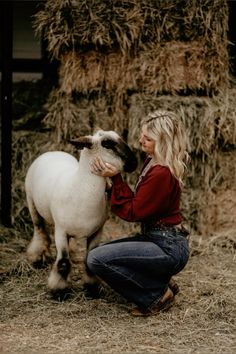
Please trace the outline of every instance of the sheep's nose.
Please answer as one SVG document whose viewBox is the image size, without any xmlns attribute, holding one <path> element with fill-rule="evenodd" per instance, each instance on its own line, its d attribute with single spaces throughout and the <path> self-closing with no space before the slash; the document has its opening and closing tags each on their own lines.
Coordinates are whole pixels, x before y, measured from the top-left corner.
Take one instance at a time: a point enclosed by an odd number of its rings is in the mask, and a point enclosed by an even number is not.
<svg viewBox="0 0 236 354">
<path fill-rule="evenodd" d="M 124 171 L 129 173 L 133 172 L 137 168 L 138 162 L 136 157 L 134 153 L 132 151 L 132 153 L 126 161 L 124 167 Z"/>
</svg>

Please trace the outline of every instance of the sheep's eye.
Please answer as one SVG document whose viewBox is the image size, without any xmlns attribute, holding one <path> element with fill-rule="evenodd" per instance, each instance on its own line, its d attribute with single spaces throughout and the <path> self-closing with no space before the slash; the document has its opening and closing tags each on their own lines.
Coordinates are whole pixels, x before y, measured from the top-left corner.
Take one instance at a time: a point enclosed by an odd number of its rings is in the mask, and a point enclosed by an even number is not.
<svg viewBox="0 0 236 354">
<path fill-rule="evenodd" d="M 107 139 L 106 139 L 104 140 L 103 140 L 101 144 L 104 148 L 109 149 L 114 149 L 117 144 L 118 143 L 113 140 Z"/>
</svg>

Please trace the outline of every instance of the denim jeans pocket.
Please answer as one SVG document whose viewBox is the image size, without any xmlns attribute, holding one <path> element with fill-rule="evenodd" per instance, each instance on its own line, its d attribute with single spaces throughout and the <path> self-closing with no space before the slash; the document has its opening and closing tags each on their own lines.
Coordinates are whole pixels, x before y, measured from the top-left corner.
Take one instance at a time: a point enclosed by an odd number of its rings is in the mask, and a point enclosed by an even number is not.
<svg viewBox="0 0 236 354">
<path fill-rule="evenodd" d="M 176 274 L 178 273 L 184 268 L 188 261 L 189 257 L 189 249 L 187 239 L 184 243 L 183 241 L 179 243 L 178 243 L 175 255 L 176 257 L 176 264 L 174 268 Z"/>
</svg>

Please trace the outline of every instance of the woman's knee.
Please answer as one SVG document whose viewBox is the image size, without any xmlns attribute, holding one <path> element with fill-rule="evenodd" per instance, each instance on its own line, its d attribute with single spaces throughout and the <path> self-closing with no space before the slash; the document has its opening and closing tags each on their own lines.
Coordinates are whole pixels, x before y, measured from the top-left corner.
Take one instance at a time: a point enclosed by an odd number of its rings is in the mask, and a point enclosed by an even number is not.
<svg viewBox="0 0 236 354">
<path fill-rule="evenodd" d="M 98 249 L 96 248 L 88 252 L 86 263 L 87 261 L 87 265 L 90 271 L 93 271 L 91 272 L 95 273 L 95 271 L 99 263 L 99 262 L 98 258 L 96 254 L 97 254 L 96 250 Z"/>
<path fill-rule="evenodd" d="M 99 275 L 106 267 L 107 262 L 109 262 L 111 255 L 110 256 L 109 251 L 106 246 L 107 245 L 102 245 L 104 246 L 99 246 L 89 251 L 87 258 L 87 265 L 90 271 L 94 273 L 95 274 Z"/>
</svg>

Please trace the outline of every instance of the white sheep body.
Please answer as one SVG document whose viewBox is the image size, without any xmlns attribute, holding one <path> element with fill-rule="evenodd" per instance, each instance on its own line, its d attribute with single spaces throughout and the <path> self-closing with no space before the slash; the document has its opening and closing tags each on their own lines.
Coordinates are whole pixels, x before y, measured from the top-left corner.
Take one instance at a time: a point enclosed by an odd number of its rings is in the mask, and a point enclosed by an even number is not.
<svg viewBox="0 0 236 354">
<path fill-rule="evenodd" d="M 105 190 L 106 182 L 104 178 L 92 174 L 89 169 L 89 160 L 86 151 L 81 152 L 80 162 L 70 154 L 58 151 L 54 151 L 45 153 L 35 160 L 28 171 L 26 179 L 26 191 L 29 204 L 32 199 L 38 212 L 48 223 L 56 225 L 66 231 L 67 235 L 77 235 L 89 237 L 103 225 L 106 218 L 106 211 Z M 86 163 L 82 164 L 84 159 Z"/>
<path fill-rule="evenodd" d="M 77 265 L 80 273 L 82 284 L 90 283 L 92 278 L 87 273 L 85 262 L 88 250 L 95 246 L 99 241 L 101 234 L 102 228 L 107 218 L 107 206 L 105 194 L 106 178 L 91 173 L 90 162 L 99 155 L 104 161 L 113 164 L 120 170 L 125 169 L 125 164 L 128 173 L 136 168 L 137 162 L 135 156 L 129 148 L 115 132 L 98 131 L 95 135 L 82 138 L 72 142 L 77 148 L 82 149 L 79 161 L 70 154 L 60 151 L 47 152 L 38 157 L 32 164 L 27 172 L 25 184 L 27 200 L 34 227 L 34 234 L 27 251 L 29 261 L 34 264 L 39 264 L 50 256 L 49 246 L 51 241 L 46 232 L 45 222 L 54 225 L 55 242 L 57 251 L 57 258 L 52 268 L 48 281 L 49 288 L 56 293 L 67 288 L 70 277 L 71 266 L 70 259 Z"/>
</svg>

